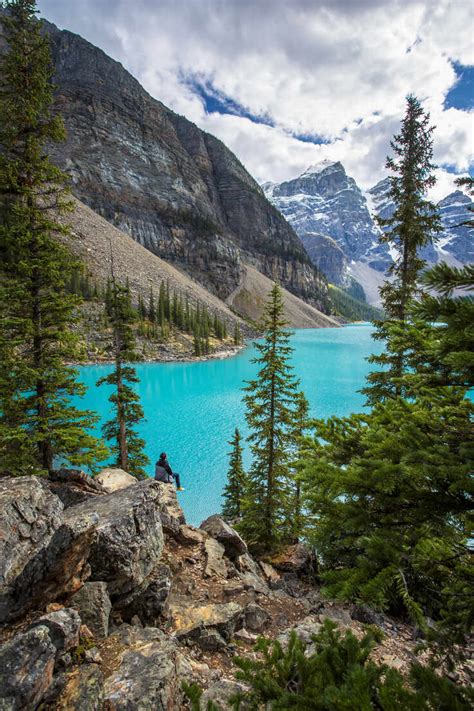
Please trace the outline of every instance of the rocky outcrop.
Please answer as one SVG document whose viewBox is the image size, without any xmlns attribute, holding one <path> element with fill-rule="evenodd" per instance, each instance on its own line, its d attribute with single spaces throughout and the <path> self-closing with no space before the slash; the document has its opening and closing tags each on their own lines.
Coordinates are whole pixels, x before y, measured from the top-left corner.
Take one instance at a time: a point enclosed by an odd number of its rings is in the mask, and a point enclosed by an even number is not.
<svg viewBox="0 0 474 711">
<path fill-rule="evenodd" d="M 68 134 L 65 144 L 54 148 L 54 158 L 71 173 L 74 193 L 85 203 L 154 253 L 165 258 L 191 275 L 224 300 L 239 285 L 243 263 L 248 262 L 272 279 L 277 279 L 292 292 L 318 306 L 324 306 L 325 282 L 311 262 L 295 232 L 266 199 L 261 189 L 236 158 L 220 141 L 150 97 L 122 66 L 78 36 L 47 24 L 52 41 L 58 91 L 56 103 L 64 118 Z"/>
<path fill-rule="evenodd" d="M 212 515 L 200 524 L 200 528 L 206 532 L 210 536 L 218 541 L 225 548 L 225 553 L 229 559 L 234 560 L 240 556 L 247 553 L 248 549 L 246 544 L 238 533 L 218 515 Z"/>
<path fill-rule="evenodd" d="M 38 575 L 39 589 L 48 591 L 45 598 L 36 598 L 36 606 L 10 624 L 0 626 L 0 708 L 9 711 L 50 708 L 62 711 L 77 709 L 88 711 L 157 711 L 179 711 L 187 707 L 182 690 L 182 681 L 195 682 L 204 687 L 203 701 L 215 700 L 226 710 L 231 693 L 245 688 L 232 682 L 232 653 L 255 656 L 253 646 L 259 634 L 279 639 L 285 647 L 293 629 L 309 644 L 326 617 L 361 634 L 364 627 L 353 619 L 377 622 L 369 608 L 350 608 L 323 600 L 307 576 L 312 569 L 310 552 L 303 546 L 292 546 L 277 562 L 280 573 L 268 563 L 258 562 L 247 552 L 237 555 L 243 548 L 240 537 L 218 517 L 210 517 L 199 530 L 180 521 L 184 521 L 173 487 L 145 480 L 107 494 L 101 493 L 66 509 L 42 481 L 32 477 L 21 480 L 2 480 L 0 502 L 6 503 L 7 538 L 18 552 L 21 569 L 44 562 L 39 551 L 48 547 L 56 532 L 87 524 L 96 535 L 83 566 L 105 579 L 84 582 L 77 577 L 78 591 L 59 586 L 55 594 Z M 387 645 L 373 652 L 389 665 L 408 665 L 400 645 Z M 216 548 L 221 569 L 210 570 L 208 555 L 211 546 Z M 384 619 L 388 641 L 398 632 Z M 63 566 L 69 561 L 74 575 L 78 570 L 74 558 L 61 558 Z M 15 507 L 4 493 L 14 489 Z M 23 548 L 14 537 L 14 533 L 27 540 Z M 412 629 L 405 635 L 414 647 Z M 2 571 L 10 586 L 19 569 L 9 579 Z M 11 511 L 21 512 L 22 517 L 16 520 Z M 168 522 L 164 535 L 162 520 Z"/>
<path fill-rule="evenodd" d="M 95 533 L 93 520 L 75 520 L 68 518 L 61 501 L 35 476 L 0 480 L 0 529 L 2 533 L 0 540 L 0 623 L 20 616 L 40 603 L 45 604 L 54 599 L 78 589 L 89 572 L 87 562 Z"/>
<path fill-rule="evenodd" d="M 152 572 L 160 559 L 163 546 L 163 532 L 158 507 L 161 486 L 151 479 L 104 496 L 95 498 L 68 509 L 65 513 L 69 520 L 75 522 L 86 521 L 95 522 L 96 538 L 91 548 L 89 559 L 91 570 L 91 580 L 107 582 L 109 593 L 114 600 L 128 593 L 143 582 Z"/>
</svg>

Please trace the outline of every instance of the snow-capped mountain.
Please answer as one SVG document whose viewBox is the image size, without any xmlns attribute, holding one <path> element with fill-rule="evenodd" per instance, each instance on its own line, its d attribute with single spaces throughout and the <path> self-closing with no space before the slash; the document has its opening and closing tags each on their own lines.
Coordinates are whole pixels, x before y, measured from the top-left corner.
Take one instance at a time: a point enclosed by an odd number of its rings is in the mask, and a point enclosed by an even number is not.
<svg viewBox="0 0 474 711">
<path fill-rule="evenodd" d="M 313 262 L 324 271 L 333 283 L 345 285 L 353 277 L 363 285 L 369 303 L 379 304 L 378 286 L 383 282 L 385 272 L 397 255 L 395 250 L 379 242 L 381 231 L 373 216 L 389 217 L 393 211 L 393 205 L 388 197 L 389 179 L 385 178 L 364 194 L 352 177 L 348 176 L 342 163 L 327 161 L 311 166 L 295 179 L 279 183 L 266 182 L 261 186 L 267 197 L 288 220 L 302 240 Z M 473 229 L 461 224 L 473 216 L 468 209 L 473 204 L 472 200 L 460 191 L 456 191 L 438 203 L 443 229 L 435 247 L 430 245 L 424 251 L 423 256 L 430 264 L 442 260 L 455 264 L 473 261 Z"/>
</svg>

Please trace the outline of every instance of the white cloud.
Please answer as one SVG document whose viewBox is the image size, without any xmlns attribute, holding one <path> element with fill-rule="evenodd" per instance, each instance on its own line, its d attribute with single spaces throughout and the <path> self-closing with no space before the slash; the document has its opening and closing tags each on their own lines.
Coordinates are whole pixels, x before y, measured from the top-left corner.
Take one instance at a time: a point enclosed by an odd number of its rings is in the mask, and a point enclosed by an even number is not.
<svg viewBox="0 0 474 711">
<path fill-rule="evenodd" d="M 384 164 L 390 140 L 403 114 L 406 93 L 413 92 L 424 101 L 437 127 L 435 137 L 435 160 L 464 172 L 472 159 L 472 114 L 455 109 L 443 110 L 443 101 L 457 79 L 451 62 L 474 63 L 471 32 L 474 15 L 471 4 L 462 0 L 334 0 L 326 3 L 313 0 L 165 0 L 135 0 L 133 5 L 123 0 L 83 0 L 69 5 L 60 0 L 43 0 L 38 4 L 46 17 L 96 43 L 125 65 L 144 85 L 151 94 L 223 140 L 234 151 L 254 176 L 260 179 L 283 180 L 303 171 L 308 164 L 324 158 L 339 159 L 363 187 L 368 187 L 384 176 Z M 243 117 L 205 112 L 203 103 L 182 77 L 199 74 L 254 115 L 269 116 L 276 126 L 268 127 Z M 318 146 L 291 138 L 291 133 L 323 135 L 331 143 Z M 452 179 L 441 171 L 442 186 Z"/>
</svg>

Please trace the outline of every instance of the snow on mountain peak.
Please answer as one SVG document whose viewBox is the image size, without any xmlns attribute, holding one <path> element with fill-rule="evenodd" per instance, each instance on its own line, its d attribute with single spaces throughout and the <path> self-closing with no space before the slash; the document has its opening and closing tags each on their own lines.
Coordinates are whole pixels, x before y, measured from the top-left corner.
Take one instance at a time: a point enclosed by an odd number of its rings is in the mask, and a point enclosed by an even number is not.
<svg viewBox="0 0 474 711">
<path fill-rule="evenodd" d="M 334 166 L 338 163 L 325 158 L 324 160 L 316 164 L 310 166 L 302 173 L 300 177 L 307 175 L 316 174 L 322 173 L 325 170 L 330 167 Z"/>
</svg>

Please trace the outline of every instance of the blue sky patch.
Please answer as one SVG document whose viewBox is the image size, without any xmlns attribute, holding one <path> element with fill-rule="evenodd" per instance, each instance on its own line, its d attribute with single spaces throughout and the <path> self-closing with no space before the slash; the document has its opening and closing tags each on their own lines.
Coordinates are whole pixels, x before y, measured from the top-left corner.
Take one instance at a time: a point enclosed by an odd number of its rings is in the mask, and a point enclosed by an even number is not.
<svg viewBox="0 0 474 711">
<path fill-rule="evenodd" d="M 274 123 L 268 115 L 257 115 L 250 112 L 243 106 L 215 87 L 210 80 L 202 80 L 195 77 L 185 77 L 185 83 L 202 99 L 206 113 L 211 113 L 228 114 L 246 118 L 257 124 L 262 124 L 274 127 Z"/>
<path fill-rule="evenodd" d="M 457 81 L 448 93 L 445 99 L 444 106 L 447 109 L 452 107 L 457 109 L 466 110 L 474 107 L 474 67 L 460 64 L 456 62 L 452 62 L 454 68 L 457 76 Z"/>
<path fill-rule="evenodd" d="M 300 141 L 307 143 L 311 143 L 316 145 L 327 144 L 331 143 L 332 141 L 318 134 L 314 134 L 304 133 L 303 134 L 291 132 L 286 132 L 294 138 Z"/>
</svg>

